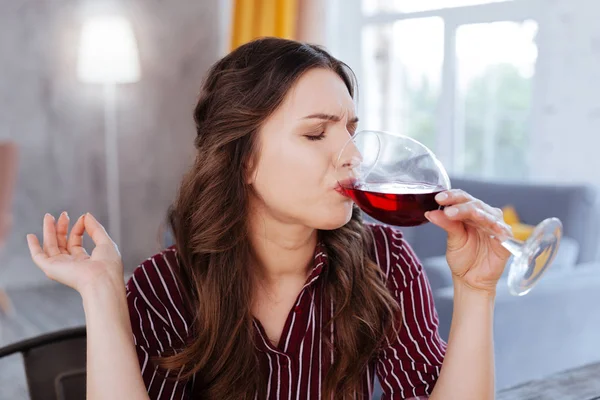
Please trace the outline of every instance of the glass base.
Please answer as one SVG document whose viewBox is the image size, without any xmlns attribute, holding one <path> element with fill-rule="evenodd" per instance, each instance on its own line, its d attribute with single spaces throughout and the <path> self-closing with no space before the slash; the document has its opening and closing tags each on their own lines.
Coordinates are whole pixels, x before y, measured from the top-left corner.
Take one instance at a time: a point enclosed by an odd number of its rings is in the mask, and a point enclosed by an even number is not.
<svg viewBox="0 0 600 400">
<path fill-rule="evenodd" d="M 551 264 L 558 250 L 562 233 L 562 224 L 558 218 L 548 218 L 537 225 L 529 238 L 524 243 L 518 253 L 514 255 L 509 266 L 508 283 L 508 287 L 511 294 L 517 296 L 522 296 L 528 293 L 539 280 Z"/>
</svg>

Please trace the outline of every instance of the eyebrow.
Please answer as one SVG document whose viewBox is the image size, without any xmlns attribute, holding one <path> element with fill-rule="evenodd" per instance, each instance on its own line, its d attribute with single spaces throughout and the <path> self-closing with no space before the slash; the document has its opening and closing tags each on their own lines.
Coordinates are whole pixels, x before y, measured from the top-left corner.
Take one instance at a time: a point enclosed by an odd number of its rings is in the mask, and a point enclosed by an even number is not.
<svg viewBox="0 0 600 400">
<path fill-rule="evenodd" d="M 319 113 L 315 113 L 317 114 L 312 114 L 305 117 L 303 118 L 306 119 L 317 119 L 335 122 L 339 122 L 341 119 L 340 117 L 335 115 L 329 114 Z M 348 122 L 351 123 L 356 123 L 360 120 L 359 119 L 358 117 L 354 117 Z"/>
</svg>

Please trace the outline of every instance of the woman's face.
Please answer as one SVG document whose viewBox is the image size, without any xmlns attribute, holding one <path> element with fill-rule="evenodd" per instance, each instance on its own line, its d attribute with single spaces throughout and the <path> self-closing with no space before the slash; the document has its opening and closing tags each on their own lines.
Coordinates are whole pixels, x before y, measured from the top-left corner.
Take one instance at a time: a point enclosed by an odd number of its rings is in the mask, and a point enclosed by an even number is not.
<svg viewBox="0 0 600 400">
<path fill-rule="evenodd" d="M 312 69 L 302 75 L 286 96 L 284 102 L 266 121 L 259 132 L 257 158 L 250 181 L 258 195 L 259 208 L 268 213 L 270 217 L 284 223 L 298 224 L 317 229 L 335 229 L 344 225 L 350 220 L 352 212 L 352 201 L 337 190 L 335 166 L 339 152 L 355 131 L 357 122 L 354 102 L 344 82 L 335 72 L 324 69 Z"/>
</svg>

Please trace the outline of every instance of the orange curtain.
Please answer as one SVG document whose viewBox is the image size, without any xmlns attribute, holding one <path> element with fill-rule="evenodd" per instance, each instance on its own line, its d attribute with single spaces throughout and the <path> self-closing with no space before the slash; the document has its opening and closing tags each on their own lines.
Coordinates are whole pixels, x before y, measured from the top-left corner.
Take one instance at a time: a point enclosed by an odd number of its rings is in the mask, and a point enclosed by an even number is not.
<svg viewBox="0 0 600 400">
<path fill-rule="evenodd" d="M 298 14 L 298 0 L 233 0 L 233 19 L 230 49 L 232 50 L 243 44 L 248 42 L 256 38 L 266 36 L 273 36 L 290 39 L 296 39 L 296 33 Z"/>
</svg>

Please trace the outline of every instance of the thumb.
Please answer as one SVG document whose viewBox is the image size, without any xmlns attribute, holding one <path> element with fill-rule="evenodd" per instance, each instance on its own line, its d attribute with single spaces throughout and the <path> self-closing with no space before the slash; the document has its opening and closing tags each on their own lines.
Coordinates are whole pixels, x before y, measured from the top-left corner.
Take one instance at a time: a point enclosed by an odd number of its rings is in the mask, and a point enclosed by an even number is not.
<svg viewBox="0 0 600 400">
<path fill-rule="evenodd" d="M 445 230 L 448 234 L 448 248 L 461 248 L 466 239 L 467 233 L 463 222 L 452 220 L 441 210 L 433 210 L 425 213 L 425 217 L 433 224 Z"/>
</svg>

